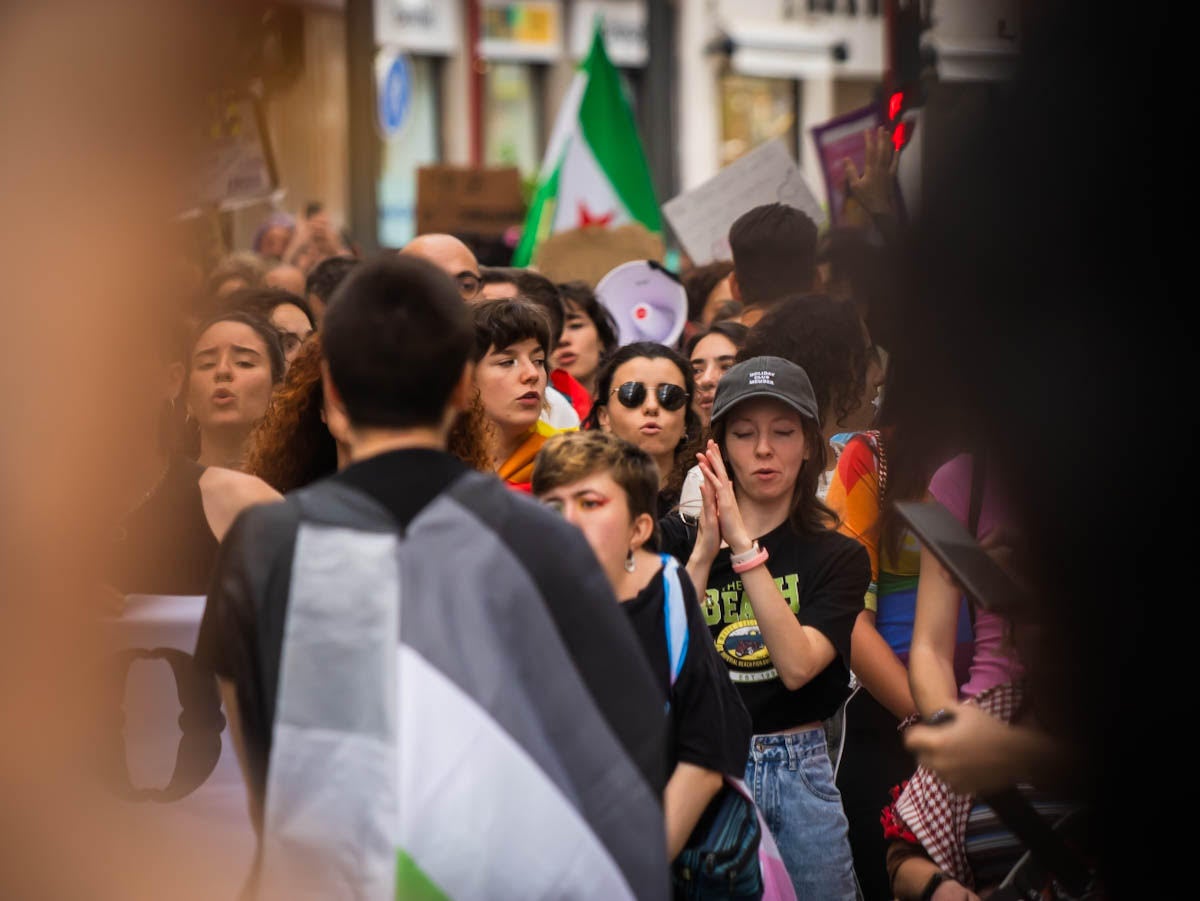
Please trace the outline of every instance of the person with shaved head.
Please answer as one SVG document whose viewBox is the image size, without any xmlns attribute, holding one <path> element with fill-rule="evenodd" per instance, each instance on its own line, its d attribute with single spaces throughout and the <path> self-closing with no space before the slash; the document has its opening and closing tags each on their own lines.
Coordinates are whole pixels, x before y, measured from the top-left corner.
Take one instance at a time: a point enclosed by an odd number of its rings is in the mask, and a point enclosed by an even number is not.
<svg viewBox="0 0 1200 901">
<path fill-rule="evenodd" d="M 480 269 L 475 255 L 467 245 L 457 238 L 448 234 L 431 233 L 417 236 L 400 251 L 402 255 L 419 257 L 431 262 L 454 279 L 464 300 L 471 301 L 478 297 L 481 286 Z"/>
</svg>

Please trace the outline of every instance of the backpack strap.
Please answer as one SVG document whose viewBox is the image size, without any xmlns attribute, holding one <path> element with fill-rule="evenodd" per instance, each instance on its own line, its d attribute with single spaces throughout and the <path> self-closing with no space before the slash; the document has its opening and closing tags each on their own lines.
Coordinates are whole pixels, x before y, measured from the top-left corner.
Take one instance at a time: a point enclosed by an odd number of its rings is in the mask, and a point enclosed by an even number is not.
<svg viewBox="0 0 1200 901">
<path fill-rule="evenodd" d="M 689 634 L 685 601 L 679 575 L 679 564 L 673 556 L 666 554 L 660 554 L 663 564 L 662 575 L 664 586 L 664 616 L 669 666 L 669 683 L 673 687 L 681 672 L 687 654 Z"/>
</svg>

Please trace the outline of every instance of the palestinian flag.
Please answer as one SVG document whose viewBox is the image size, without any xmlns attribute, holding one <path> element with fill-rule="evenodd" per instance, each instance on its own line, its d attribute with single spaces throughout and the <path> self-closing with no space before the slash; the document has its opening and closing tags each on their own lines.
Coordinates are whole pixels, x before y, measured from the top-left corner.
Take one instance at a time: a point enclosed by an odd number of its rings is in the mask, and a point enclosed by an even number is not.
<svg viewBox="0 0 1200 901">
<path fill-rule="evenodd" d="M 495 479 L 468 472 L 401 529 L 374 500 L 333 480 L 316 483 L 285 502 L 295 513 L 288 596 L 264 814 L 258 883 L 258 898 L 436 899 L 666 899 L 669 887 L 662 808 L 647 770 L 661 764 L 665 723 L 654 679 L 582 536 L 539 506 L 509 492 Z"/>
<path fill-rule="evenodd" d="M 588 225 L 618 226 L 635 220 L 656 234 L 662 230 L 660 211 L 631 110 L 622 89 L 619 73 L 606 55 L 601 28 L 597 22 L 590 51 L 565 96 L 540 170 L 537 189 L 512 261 L 512 266 L 529 266 L 537 244 L 552 233 Z"/>
</svg>

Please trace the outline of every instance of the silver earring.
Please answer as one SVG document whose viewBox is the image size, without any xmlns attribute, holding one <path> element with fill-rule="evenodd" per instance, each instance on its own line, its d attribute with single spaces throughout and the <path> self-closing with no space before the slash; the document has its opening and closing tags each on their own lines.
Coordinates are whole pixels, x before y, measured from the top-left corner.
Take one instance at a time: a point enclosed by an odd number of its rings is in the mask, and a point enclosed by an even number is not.
<svg viewBox="0 0 1200 901">
<path fill-rule="evenodd" d="M 624 563 L 624 568 L 627 573 L 632 573 L 636 570 L 636 565 L 634 557 L 634 551 L 631 547 Z"/>
</svg>

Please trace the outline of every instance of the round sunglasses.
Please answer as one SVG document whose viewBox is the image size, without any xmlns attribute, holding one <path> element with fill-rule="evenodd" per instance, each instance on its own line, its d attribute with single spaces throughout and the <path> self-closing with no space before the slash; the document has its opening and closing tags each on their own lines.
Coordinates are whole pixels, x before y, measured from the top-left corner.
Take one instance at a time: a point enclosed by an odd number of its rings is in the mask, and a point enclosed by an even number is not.
<svg viewBox="0 0 1200 901">
<path fill-rule="evenodd" d="M 669 411 L 676 411 L 683 407 L 690 395 L 680 386 L 668 383 L 662 383 L 655 388 L 655 395 L 661 407 Z M 647 394 L 647 387 L 645 383 L 638 381 L 630 381 L 623 384 L 613 391 L 622 405 L 628 408 L 637 408 L 645 401 Z"/>
</svg>

